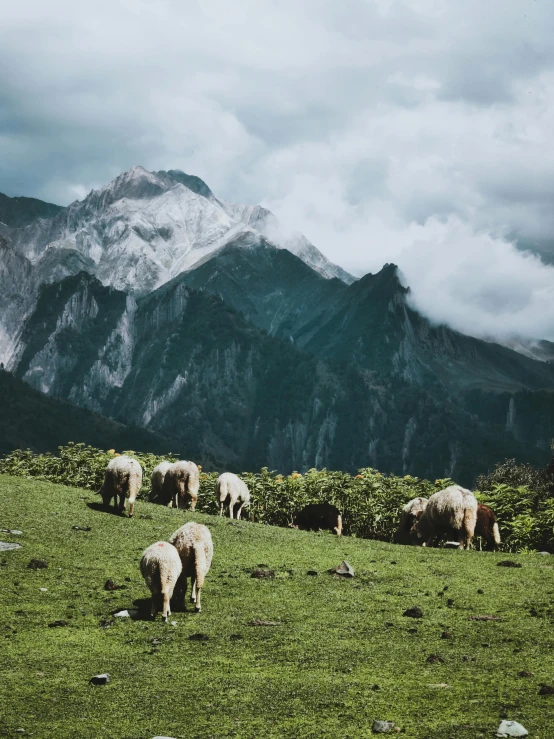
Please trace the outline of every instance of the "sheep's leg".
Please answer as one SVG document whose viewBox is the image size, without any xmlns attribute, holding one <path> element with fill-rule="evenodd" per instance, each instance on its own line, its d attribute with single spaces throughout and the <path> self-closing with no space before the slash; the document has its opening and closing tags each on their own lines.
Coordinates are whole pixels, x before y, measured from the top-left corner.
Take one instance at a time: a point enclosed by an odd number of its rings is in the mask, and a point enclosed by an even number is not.
<svg viewBox="0 0 554 739">
<path fill-rule="evenodd" d="M 201 612 L 201 602 L 200 598 L 201 592 L 201 588 L 196 589 L 195 600 L 195 610 L 197 613 Z"/>
<path fill-rule="evenodd" d="M 171 615 L 170 606 L 170 599 L 169 594 L 166 590 L 163 594 L 163 605 L 162 616 L 163 620 L 167 622 L 168 616 Z"/>
<path fill-rule="evenodd" d="M 230 519 L 233 519 L 234 517 L 234 508 L 235 502 L 231 497 L 229 504 L 229 515 Z"/>
<path fill-rule="evenodd" d="M 193 604 L 197 602 L 197 593 L 196 580 L 196 576 L 194 573 L 191 577 L 191 583 L 192 587 L 190 600 Z"/>
<path fill-rule="evenodd" d="M 135 499 L 133 496 L 132 500 L 130 497 L 129 502 L 129 517 L 133 517 L 134 507 L 135 503 Z"/>
<path fill-rule="evenodd" d="M 224 501 L 220 501 L 220 517 L 224 516 L 223 515 L 224 509 Z"/>
<path fill-rule="evenodd" d="M 239 520 L 241 519 L 241 515 L 242 509 L 244 504 L 242 503 L 239 507 L 236 515 L 236 519 Z"/>
<path fill-rule="evenodd" d="M 119 510 L 122 515 L 125 511 L 126 504 L 126 500 L 125 493 L 119 493 Z M 117 503 L 117 495 L 115 499 Z"/>
<path fill-rule="evenodd" d="M 191 511 L 194 511 L 196 506 L 197 500 L 197 498 L 195 497 L 191 497 L 191 501 L 190 508 Z"/>
<path fill-rule="evenodd" d="M 157 614 L 157 603 L 158 595 L 153 593 L 152 595 L 151 604 L 151 609 L 150 613 L 152 618 L 155 618 Z"/>
</svg>

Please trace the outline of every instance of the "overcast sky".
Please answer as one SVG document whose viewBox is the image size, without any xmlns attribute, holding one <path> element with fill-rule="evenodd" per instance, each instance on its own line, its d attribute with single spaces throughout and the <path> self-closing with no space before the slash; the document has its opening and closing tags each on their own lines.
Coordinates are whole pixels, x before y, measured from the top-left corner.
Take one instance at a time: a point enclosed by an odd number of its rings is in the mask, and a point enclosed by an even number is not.
<svg viewBox="0 0 554 739">
<path fill-rule="evenodd" d="M 217 195 L 226 199 L 267 205 L 288 228 L 301 231 L 328 256 L 357 275 L 378 270 L 386 261 L 399 263 L 416 305 L 432 318 L 474 335 L 507 337 L 512 334 L 554 340 L 554 269 L 521 249 L 530 248 L 554 255 L 554 43 L 554 4 L 545 0 L 321 0 L 133 0 L 81 3 L 65 0 L 20 0 L 3 4 L 0 47 L 0 191 L 67 204 L 137 163 L 151 170 L 177 168 L 202 177 Z"/>
</svg>

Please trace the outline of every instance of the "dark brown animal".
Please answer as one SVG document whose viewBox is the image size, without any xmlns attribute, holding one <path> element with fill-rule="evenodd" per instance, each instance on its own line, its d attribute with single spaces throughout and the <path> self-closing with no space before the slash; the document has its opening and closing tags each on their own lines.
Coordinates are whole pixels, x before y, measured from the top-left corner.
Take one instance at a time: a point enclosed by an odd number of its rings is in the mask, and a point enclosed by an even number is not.
<svg viewBox="0 0 554 739">
<path fill-rule="evenodd" d="M 485 540 L 485 549 L 489 551 L 496 551 L 501 542 L 499 529 L 494 512 L 489 506 L 482 504 L 478 504 L 476 526 L 474 535 Z"/>
<path fill-rule="evenodd" d="M 333 505 L 326 503 L 313 503 L 305 506 L 294 518 L 293 527 L 303 530 L 311 531 L 328 530 L 339 536 L 342 534 L 342 517 L 340 511 Z"/>
</svg>

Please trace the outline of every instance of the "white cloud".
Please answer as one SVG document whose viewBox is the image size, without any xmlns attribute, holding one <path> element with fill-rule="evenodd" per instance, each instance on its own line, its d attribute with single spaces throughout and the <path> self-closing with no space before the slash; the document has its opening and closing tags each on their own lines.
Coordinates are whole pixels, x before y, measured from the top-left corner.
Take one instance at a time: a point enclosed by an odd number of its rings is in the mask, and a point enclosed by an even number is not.
<svg viewBox="0 0 554 739">
<path fill-rule="evenodd" d="M 356 273 L 378 270 L 384 262 L 397 261 L 412 288 L 414 302 L 434 319 L 479 335 L 554 337 L 554 313 L 548 291 L 553 270 L 514 248 L 513 242 L 538 249 L 554 261 L 554 212 L 549 203 L 554 189 L 554 49 L 550 37 L 554 8 L 544 0 L 526 3 L 515 0 L 352 0 L 347 5 L 330 0 L 251 0 L 238 4 L 220 0 L 121 0 L 84 5 L 62 0 L 22 0 L 4 8 L 0 39 L 0 63 L 7 72 L 0 81 L 0 191 L 67 203 L 138 163 L 149 169 L 179 168 L 202 177 L 216 193 L 229 200 L 265 203 L 291 228 L 301 231 L 333 260 Z M 429 299 L 447 284 L 449 299 Z"/>
</svg>

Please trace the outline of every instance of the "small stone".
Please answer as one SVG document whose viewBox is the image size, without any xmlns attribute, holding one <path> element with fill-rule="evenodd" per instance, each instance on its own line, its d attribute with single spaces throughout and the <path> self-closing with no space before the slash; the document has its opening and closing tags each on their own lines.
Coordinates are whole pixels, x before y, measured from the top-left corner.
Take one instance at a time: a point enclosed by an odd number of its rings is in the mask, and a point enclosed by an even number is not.
<svg viewBox="0 0 554 739">
<path fill-rule="evenodd" d="M 444 548 L 451 549 L 458 549 L 461 547 L 460 546 L 459 542 L 452 541 L 448 541 L 443 544 Z"/>
<path fill-rule="evenodd" d="M 446 640 L 452 639 L 453 637 L 451 633 L 447 631 L 443 631 L 441 635 L 441 639 Z"/>
<path fill-rule="evenodd" d="M 243 639 L 243 636 L 240 634 L 231 634 L 230 637 L 230 639 L 234 641 Z"/>
<path fill-rule="evenodd" d="M 520 670 L 522 671 L 518 672 L 518 677 L 525 678 L 529 678 L 534 676 L 534 673 L 530 671 L 526 670 Z"/>
<path fill-rule="evenodd" d="M 153 516 L 150 514 L 142 514 L 138 517 L 141 519 L 146 520 L 153 520 Z"/>
<path fill-rule="evenodd" d="M 318 571 L 314 570 L 308 570 L 306 574 L 310 576 L 318 576 Z"/>
<path fill-rule="evenodd" d="M 51 628 L 60 627 L 64 627 L 68 625 L 68 621 L 60 619 L 52 622 L 48 624 L 48 627 Z"/>
<path fill-rule="evenodd" d="M 176 625 L 177 627 L 177 621 L 171 621 L 171 625 L 175 627 Z"/>
<path fill-rule="evenodd" d="M 477 594 L 484 594 L 484 590 L 480 588 L 477 590 Z"/>
<path fill-rule="evenodd" d="M 411 628 L 409 628 L 408 631 L 409 634 L 416 634 L 418 633 L 418 629 L 413 627 Z"/>
<path fill-rule="evenodd" d="M 428 687 L 431 688 L 448 688 L 449 686 L 448 684 L 444 683 L 441 683 L 437 684 L 428 684 Z"/>
<path fill-rule="evenodd" d="M 134 619 L 138 618 L 140 614 L 138 609 L 127 609 L 120 611 L 113 614 L 115 618 L 130 618 Z"/>
<path fill-rule="evenodd" d="M 497 563 L 497 566 L 501 567 L 516 568 L 521 568 L 523 564 L 510 560 L 502 560 Z"/>
<path fill-rule="evenodd" d="M 110 677 L 109 673 L 102 673 L 104 674 L 99 674 L 92 677 L 89 681 L 91 684 L 96 686 L 109 684 L 110 680 Z"/>
<path fill-rule="evenodd" d="M 374 684 L 371 688 L 372 691 L 378 691 L 380 690 L 380 686 L 378 684 Z"/>
<path fill-rule="evenodd" d="M 26 731 L 24 728 L 19 728 L 17 729 L 16 729 L 15 733 L 23 734 L 27 732 Z"/>
<path fill-rule="evenodd" d="M 36 570 L 40 569 L 44 569 L 48 567 L 48 565 L 46 561 L 35 559 L 31 559 L 27 566 L 27 568 Z"/>
<path fill-rule="evenodd" d="M 209 636 L 206 634 L 201 633 L 197 633 L 189 636 L 188 639 L 192 641 L 202 641 L 204 642 L 209 640 Z"/>
<path fill-rule="evenodd" d="M 19 530 L 7 529 L 0 529 L 0 533 L 6 533 L 12 535 L 22 535 L 23 532 Z"/>
<path fill-rule="evenodd" d="M 549 685 L 542 683 L 540 685 L 539 695 L 554 695 L 554 686 Z"/>
<path fill-rule="evenodd" d="M 22 546 L 22 545 L 18 543 L 12 542 L 1 542 L 0 540 L 0 551 L 5 551 L 16 550 L 23 547 Z"/>
<path fill-rule="evenodd" d="M 84 526 L 86 527 L 74 525 L 72 528 L 73 530 L 80 531 L 90 532 L 93 529 L 89 526 Z"/>
<path fill-rule="evenodd" d="M 520 724 L 514 721 L 503 720 L 498 728 L 496 736 L 499 737 L 524 737 L 528 735 L 528 731 Z"/>
<path fill-rule="evenodd" d="M 540 555 L 545 556 L 551 556 L 551 553 L 546 551 L 542 551 L 537 553 Z M 17 533 L 12 531 L 8 533 Z M 19 531 L 18 533 L 20 533 Z"/>
<path fill-rule="evenodd" d="M 39 588 L 40 592 L 47 592 L 48 589 L 43 587 Z"/>
<path fill-rule="evenodd" d="M 348 578 L 354 577 L 355 572 L 351 565 L 344 559 L 339 566 L 332 568 L 329 571 L 330 574 L 336 574 L 345 577 L 350 577 Z"/>
<path fill-rule="evenodd" d="M 117 585 L 112 579 L 108 579 L 105 583 L 104 586 L 104 590 L 109 591 L 114 591 L 122 589 L 125 589 L 126 586 L 121 585 Z"/>
<path fill-rule="evenodd" d="M 393 731 L 395 727 L 394 723 L 392 721 L 374 720 L 372 726 L 372 733 L 387 733 Z"/>
<path fill-rule="evenodd" d="M 450 597 L 447 601 L 447 607 L 452 608 L 454 605 L 454 600 L 451 598 Z"/>
<path fill-rule="evenodd" d="M 396 565 L 397 563 L 397 561 L 391 561 L 390 564 L 392 565 Z"/>
<path fill-rule="evenodd" d="M 439 655 L 436 654 L 432 654 L 427 657 L 426 662 L 430 664 L 443 664 L 445 661 L 443 657 Z"/>
<path fill-rule="evenodd" d="M 421 608 L 417 606 L 415 606 L 404 611 L 402 615 L 406 617 L 415 618 L 423 618 L 423 613 Z"/>
</svg>

